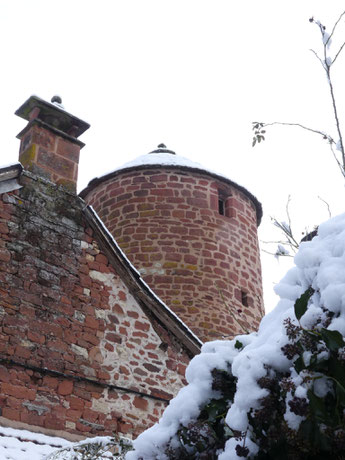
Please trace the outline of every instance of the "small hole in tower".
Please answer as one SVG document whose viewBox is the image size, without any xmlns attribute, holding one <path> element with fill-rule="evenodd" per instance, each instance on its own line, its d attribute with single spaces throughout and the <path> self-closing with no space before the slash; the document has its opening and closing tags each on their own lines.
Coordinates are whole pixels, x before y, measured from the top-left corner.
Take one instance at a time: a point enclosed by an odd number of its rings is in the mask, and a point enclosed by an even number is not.
<svg viewBox="0 0 345 460">
<path fill-rule="evenodd" d="M 218 202 L 218 210 L 220 215 L 225 215 L 225 203 L 224 198 L 223 200 L 220 196 Z"/>
<path fill-rule="evenodd" d="M 163 350 L 161 351 L 166 351 L 168 348 L 168 344 L 164 342 L 161 342 L 160 346 L 159 344 L 159 349 Z"/>
<path fill-rule="evenodd" d="M 241 297 L 242 305 L 247 307 L 248 305 L 248 294 L 246 292 L 242 291 L 241 292 Z"/>
</svg>

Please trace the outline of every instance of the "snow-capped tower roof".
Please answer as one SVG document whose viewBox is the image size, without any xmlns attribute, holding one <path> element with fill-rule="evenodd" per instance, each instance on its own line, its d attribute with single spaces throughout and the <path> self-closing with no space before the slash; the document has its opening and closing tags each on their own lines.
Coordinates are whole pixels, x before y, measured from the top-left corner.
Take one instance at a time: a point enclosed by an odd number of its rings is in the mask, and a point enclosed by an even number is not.
<svg viewBox="0 0 345 460">
<path fill-rule="evenodd" d="M 116 176 L 121 173 L 127 172 L 131 170 L 141 170 L 149 167 L 154 169 L 163 167 L 183 169 L 200 173 L 206 174 L 235 187 L 245 194 L 253 203 L 256 208 L 258 225 L 260 223 L 262 216 L 262 208 L 261 204 L 254 195 L 253 195 L 245 188 L 241 186 L 219 173 L 204 167 L 204 166 L 197 162 L 192 161 L 182 156 L 178 155 L 173 151 L 167 148 L 165 144 L 161 143 L 156 147 L 158 148 L 146 154 L 142 155 L 131 161 L 126 163 L 114 170 L 90 181 L 87 187 L 81 191 L 80 196 L 83 198 L 95 187 L 99 184 Z"/>
</svg>

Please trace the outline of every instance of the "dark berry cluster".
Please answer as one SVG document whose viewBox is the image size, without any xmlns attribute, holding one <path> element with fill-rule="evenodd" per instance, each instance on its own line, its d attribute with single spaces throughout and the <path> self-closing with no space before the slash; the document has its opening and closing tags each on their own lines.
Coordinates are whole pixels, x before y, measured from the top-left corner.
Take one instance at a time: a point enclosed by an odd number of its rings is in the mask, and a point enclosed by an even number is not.
<svg viewBox="0 0 345 460">
<path fill-rule="evenodd" d="M 249 453 L 249 449 L 247 447 L 237 444 L 235 448 L 236 452 L 236 454 L 240 457 L 247 457 Z"/>
<path fill-rule="evenodd" d="M 289 343 L 282 347 L 281 350 L 286 357 L 290 360 L 291 360 L 297 355 L 300 353 L 300 349 L 297 344 L 291 344 Z"/>
<path fill-rule="evenodd" d="M 288 402 L 291 412 L 292 412 L 297 415 L 302 416 L 303 416 L 307 415 L 308 409 L 308 403 L 306 399 L 307 398 L 300 398 L 295 396 L 293 399 Z"/>
</svg>

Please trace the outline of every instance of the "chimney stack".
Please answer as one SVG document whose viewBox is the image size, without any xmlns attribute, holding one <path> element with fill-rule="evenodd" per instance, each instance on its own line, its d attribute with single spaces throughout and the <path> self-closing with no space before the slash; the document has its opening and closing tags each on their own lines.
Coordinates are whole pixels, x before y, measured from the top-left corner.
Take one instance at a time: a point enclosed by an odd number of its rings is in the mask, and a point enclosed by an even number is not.
<svg viewBox="0 0 345 460">
<path fill-rule="evenodd" d="M 19 160 L 25 169 L 35 174 L 49 179 L 53 182 L 66 188 L 70 191 L 76 192 L 80 149 L 85 145 L 77 138 L 88 129 L 90 125 L 65 111 L 61 105 L 61 99 L 55 95 L 52 99 L 52 103 L 47 102 L 36 96 L 32 96 L 14 113 L 28 121 L 27 125 L 17 136 L 21 142 L 19 156 Z"/>
</svg>

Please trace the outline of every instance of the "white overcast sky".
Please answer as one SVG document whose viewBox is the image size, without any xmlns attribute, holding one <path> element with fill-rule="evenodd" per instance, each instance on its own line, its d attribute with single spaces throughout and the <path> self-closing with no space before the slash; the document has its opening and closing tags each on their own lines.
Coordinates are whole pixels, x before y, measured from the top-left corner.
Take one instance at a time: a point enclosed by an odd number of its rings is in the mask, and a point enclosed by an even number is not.
<svg viewBox="0 0 345 460">
<path fill-rule="evenodd" d="M 312 15 L 330 28 L 345 8 L 344 0 L 260 0 L 97 0 L 0 0 L 1 83 L 0 122 L 2 133 L 0 165 L 17 161 L 19 142 L 15 137 L 26 123 L 12 114 L 33 93 L 49 101 L 55 93 L 61 96 L 66 110 L 90 123 L 92 128 L 80 138 L 87 144 L 81 153 L 79 190 L 86 186 L 89 180 L 154 149 L 161 141 L 176 152 L 221 173 L 250 190 L 263 204 L 264 218 L 260 228 L 260 240 L 279 238 L 270 224 L 270 215 L 286 220 L 284 210 L 288 195 L 292 195 L 291 214 L 298 238 L 305 227 L 310 228 L 328 218 L 327 208 L 317 197 L 321 197 L 329 203 L 333 215 L 344 211 L 344 184 L 325 142 L 312 134 L 292 128 L 272 128 L 264 144 L 251 148 L 251 122 L 256 120 L 297 122 L 335 134 L 328 89 L 323 69 L 309 49 L 320 49 L 320 32 L 308 20 Z M 287 262 L 263 255 L 266 309 L 270 310 L 276 302 L 272 288 L 286 270 Z M 345 51 L 334 67 L 335 91 L 341 108 L 340 119 L 345 127 Z M 339 39 L 345 40 L 344 20 L 338 30 Z"/>
</svg>

